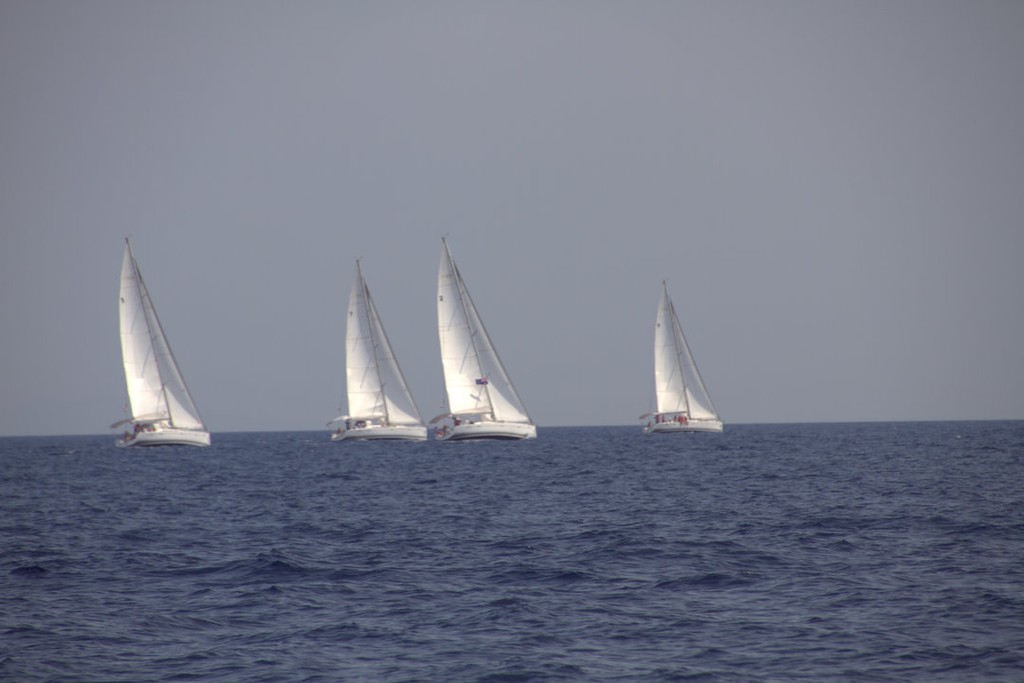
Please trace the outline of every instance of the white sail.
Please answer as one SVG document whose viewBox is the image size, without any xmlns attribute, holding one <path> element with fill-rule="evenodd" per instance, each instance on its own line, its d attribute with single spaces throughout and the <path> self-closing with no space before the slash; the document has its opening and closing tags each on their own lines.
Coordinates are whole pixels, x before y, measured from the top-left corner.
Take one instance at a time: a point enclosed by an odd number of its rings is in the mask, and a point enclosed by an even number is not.
<svg viewBox="0 0 1024 683">
<path fill-rule="evenodd" d="M 184 430 L 204 433 L 200 441 L 210 442 L 205 425 L 189 392 L 156 313 L 153 303 L 131 250 L 130 243 L 126 241 L 121 273 L 119 317 L 122 355 L 132 422 L 158 426 L 159 430 Z M 177 438 L 159 439 L 153 436 L 146 441 L 166 443 L 178 442 Z M 192 442 L 194 438 L 186 437 L 185 441 Z"/>
<path fill-rule="evenodd" d="M 673 416 L 668 422 L 674 424 L 676 429 L 709 429 L 717 431 L 721 429 L 722 424 L 690 351 L 664 281 L 656 320 L 654 349 L 655 361 L 655 386 L 657 412 L 654 425 L 668 416 Z"/>
<path fill-rule="evenodd" d="M 519 430 L 520 434 L 535 435 L 535 429 L 486 330 L 449 250 L 447 243 L 443 239 L 438 282 L 438 327 L 443 369 L 450 416 L 479 416 L 483 421 L 530 425 L 530 430 Z"/>
<path fill-rule="evenodd" d="M 372 299 L 357 260 L 357 272 L 349 303 L 346 338 L 346 370 L 349 419 L 380 420 L 386 424 L 424 426 L 421 419 Z"/>
</svg>

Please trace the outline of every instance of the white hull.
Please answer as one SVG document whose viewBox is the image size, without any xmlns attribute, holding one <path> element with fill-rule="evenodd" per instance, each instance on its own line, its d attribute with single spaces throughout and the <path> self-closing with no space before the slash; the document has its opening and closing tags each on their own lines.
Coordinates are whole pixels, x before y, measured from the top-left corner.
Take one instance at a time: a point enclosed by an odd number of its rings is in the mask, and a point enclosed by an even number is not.
<svg viewBox="0 0 1024 683">
<path fill-rule="evenodd" d="M 486 421 L 466 423 L 455 426 L 446 425 L 434 431 L 437 440 L 451 441 L 484 439 L 501 440 L 515 440 L 536 438 L 536 426 L 528 423 L 521 423 Z"/>
<path fill-rule="evenodd" d="M 335 431 L 331 436 L 331 441 L 358 440 L 398 440 L 423 441 L 427 439 L 427 432 L 425 426 L 405 426 L 393 425 L 389 426 L 377 425 L 369 425 L 364 427 L 353 427 L 349 429 Z"/>
<path fill-rule="evenodd" d="M 645 425 L 643 430 L 645 434 L 664 434 L 686 432 L 723 432 L 723 422 L 714 420 L 691 420 L 685 423 L 675 422 L 649 423 Z"/>
<path fill-rule="evenodd" d="M 147 446 L 209 446 L 211 442 L 209 432 L 194 430 L 189 430 L 170 428 L 159 428 L 152 431 L 141 431 L 133 435 L 129 435 L 117 440 L 116 445 L 120 447 Z"/>
</svg>

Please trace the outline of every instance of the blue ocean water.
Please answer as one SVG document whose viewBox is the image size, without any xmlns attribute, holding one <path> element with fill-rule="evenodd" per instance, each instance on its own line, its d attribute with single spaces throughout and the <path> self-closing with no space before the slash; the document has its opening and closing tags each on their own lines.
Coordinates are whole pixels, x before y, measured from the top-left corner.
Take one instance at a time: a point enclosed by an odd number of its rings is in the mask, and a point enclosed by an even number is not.
<svg viewBox="0 0 1024 683">
<path fill-rule="evenodd" d="M 724 434 L 642 436 L 637 428 L 541 428 L 537 441 L 457 443 L 333 443 L 322 432 L 216 434 L 210 449 L 116 449 L 110 437 L 0 438 L 0 681 L 17 681 L 1022 681 L 1024 675 L 1024 422 L 730 425 Z"/>
</svg>

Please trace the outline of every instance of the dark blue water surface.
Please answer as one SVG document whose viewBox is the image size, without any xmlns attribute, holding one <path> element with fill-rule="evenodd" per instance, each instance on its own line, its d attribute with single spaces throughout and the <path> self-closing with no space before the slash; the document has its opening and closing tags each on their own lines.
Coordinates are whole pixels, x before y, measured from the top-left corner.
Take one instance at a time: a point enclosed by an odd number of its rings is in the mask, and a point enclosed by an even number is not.
<svg viewBox="0 0 1024 683">
<path fill-rule="evenodd" d="M 0 681 L 25 681 L 1004 681 L 1024 681 L 1024 422 L 729 426 L 724 434 L 642 436 L 637 428 L 541 428 L 537 441 L 458 443 L 330 443 L 327 433 L 216 433 L 211 449 L 116 449 L 111 437 L 0 438 Z"/>
</svg>

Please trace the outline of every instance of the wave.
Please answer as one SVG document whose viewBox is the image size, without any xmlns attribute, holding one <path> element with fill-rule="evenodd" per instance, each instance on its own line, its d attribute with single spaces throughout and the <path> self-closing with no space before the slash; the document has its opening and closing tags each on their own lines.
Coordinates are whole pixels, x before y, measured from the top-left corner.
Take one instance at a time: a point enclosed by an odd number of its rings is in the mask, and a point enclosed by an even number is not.
<svg viewBox="0 0 1024 683">
<path fill-rule="evenodd" d="M 430 442 L 412 450 L 371 443 L 341 450 L 308 436 L 228 434 L 200 455 L 124 453 L 108 443 L 72 442 L 82 453 L 40 457 L 35 441 L 0 450 L 7 483 L 2 533 L 10 549 L 0 561 L 0 679 L 33 682 L 73 680 L 134 681 L 534 680 L 553 681 L 739 680 L 1018 681 L 1023 667 L 1023 533 L 1024 423 L 999 427 L 958 424 L 954 430 L 927 426 L 740 426 L 708 440 L 646 439 L 635 430 L 548 430 L 536 441 L 452 449 Z"/>
</svg>

